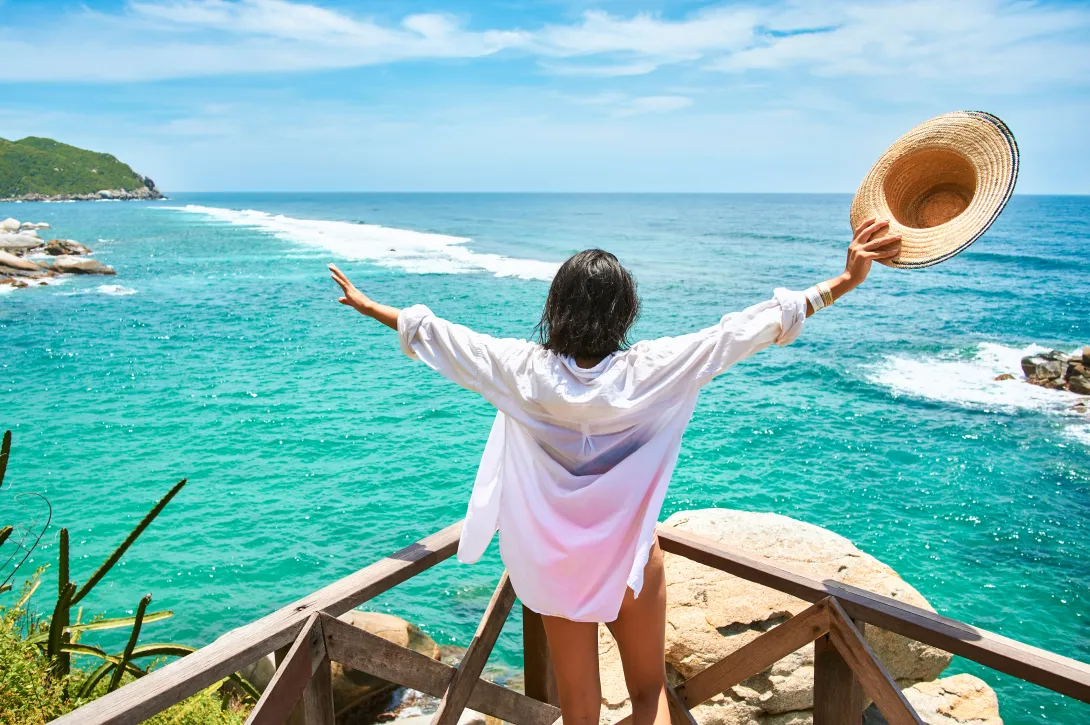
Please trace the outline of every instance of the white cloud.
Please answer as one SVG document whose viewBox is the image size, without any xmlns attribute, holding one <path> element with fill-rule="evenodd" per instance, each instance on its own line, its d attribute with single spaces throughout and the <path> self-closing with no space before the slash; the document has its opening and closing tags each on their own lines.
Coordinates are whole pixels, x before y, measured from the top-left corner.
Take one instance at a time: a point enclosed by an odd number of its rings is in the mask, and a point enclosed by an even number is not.
<svg viewBox="0 0 1090 725">
<path fill-rule="evenodd" d="M 589 10 L 573 23 L 553 23 L 534 28 L 470 29 L 467 19 L 439 13 L 412 14 L 392 24 L 306 2 L 282 0 L 134 0 L 118 15 L 82 10 L 35 29 L 0 27 L 0 81 L 122 82 L 228 74 L 346 68 L 418 59 L 478 58 L 506 51 L 538 58 L 544 71 L 560 75 L 614 77 L 648 74 L 666 65 L 688 64 L 698 69 L 740 73 L 790 70 L 823 76 L 909 77 L 936 83 L 973 78 L 988 85 L 1024 88 L 1030 84 L 1085 85 L 1090 74 L 1090 7 L 1014 0 L 923 0 L 864 2 L 860 0 L 802 0 L 708 8 L 679 19 L 647 13 L 624 16 Z"/>
</svg>

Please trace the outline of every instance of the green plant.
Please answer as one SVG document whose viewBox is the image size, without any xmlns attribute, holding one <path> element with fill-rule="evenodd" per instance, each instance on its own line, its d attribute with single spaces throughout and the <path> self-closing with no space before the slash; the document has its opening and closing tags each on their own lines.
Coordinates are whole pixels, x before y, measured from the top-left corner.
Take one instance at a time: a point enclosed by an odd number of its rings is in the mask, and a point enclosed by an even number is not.
<svg viewBox="0 0 1090 725">
<path fill-rule="evenodd" d="M 35 621 L 27 614 L 25 644 L 37 648 L 46 664 L 45 675 L 53 681 L 66 683 L 61 695 L 67 700 L 71 694 L 69 687 L 73 685 L 71 658 L 73 654 L 91 656 L 101 661 L 100 665 L 85 677 L 77 678 L 76 700 L 91 699 L 102 681 L 106 680 L 106 691 L 111 692 L 121 686 L 126 676 L 140 677 L 149 671 L 133 661 L 186 655 L 194 651 L 192 646 L 163 642 L 138 645 L 142 626 L 174 616 L 172 611 L 146 612 L 151 600 L 150 593 L 141 598 L 135 616 L 82 621 L 82 607 L 77 607 L 106 575 L 186 484 L 188 480 L 182 479 L 159 500 L 113 552 L 82 585 L 77 585 L 70 577 L 70 542 L 68 529 L 63 528 L 59 531 L 57 597 L 48 620 Z M 99 647 L 79 642 L 84 633 L 124 627 L 131 628 L 128 640 L 122 652 L 111 654 Z M 14 609 L 21 611 L 40 585 L 41 569 L 26 584 Z M 7 430 L 0 445 L 0 487 L 2 487 L 10 454 L 11 432 Z M 234 673 L 230 678 L 249 697 L 256 701 L 260 695 L 250 684 Z M 0 546 L 11 534 L 13 526 L 5 526 L 0 531 Z"/>
</svg>

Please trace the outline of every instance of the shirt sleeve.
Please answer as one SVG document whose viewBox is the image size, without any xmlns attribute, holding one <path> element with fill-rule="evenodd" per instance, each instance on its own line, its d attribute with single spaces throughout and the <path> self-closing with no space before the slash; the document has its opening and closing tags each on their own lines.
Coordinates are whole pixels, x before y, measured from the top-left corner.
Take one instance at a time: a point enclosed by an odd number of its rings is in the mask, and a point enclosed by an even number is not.
<svg viewBox="0 0 1090 725">
<path fill-rule="evenodd" d="M 493 404 L 497 404 L 518 394 L 514 370 L 535 344 L 524 340 L 491 337 L 435 316 L 429 308 L 423 305 L 415 305 L 402 310 L 398 316 L 397 329 L 401 349 L 410 359 L 419 360 L 448 379 L 463 387 L 480 393 Z"/>
<path fill-rule="evenodd" d="M 742 311 L 725 315 L 717 324 L 695 333 L 677 337 L 665 338 L 644 343 L 649 363 L 660 370 L 660 380 L 693 381 L 700 387 L 731 366 L 772 344 L 785 346 L 797 339 L 805 322 L 807 301 L 804 293 L 777 287 L 772 298 Z"/>
</svg>

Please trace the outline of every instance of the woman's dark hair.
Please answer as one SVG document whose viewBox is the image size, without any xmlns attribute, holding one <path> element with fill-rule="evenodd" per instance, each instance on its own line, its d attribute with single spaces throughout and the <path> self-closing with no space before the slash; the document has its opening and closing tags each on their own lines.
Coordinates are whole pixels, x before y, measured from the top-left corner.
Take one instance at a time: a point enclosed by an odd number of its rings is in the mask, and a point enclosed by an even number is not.
<svg viewBox="0 0 1090 725">
<path fill-rule="evenodd" d="M 627 334 L 639 315 L 639 302 L 636 281 L 613 254 L 599 249 L 590 249 L 575 254 L 561 265 L 551 284 L 543 312 L 536 331 L 543 347 L 558 354 L 574 357 L 603 357 L 628 346 Z"/>
</svg>

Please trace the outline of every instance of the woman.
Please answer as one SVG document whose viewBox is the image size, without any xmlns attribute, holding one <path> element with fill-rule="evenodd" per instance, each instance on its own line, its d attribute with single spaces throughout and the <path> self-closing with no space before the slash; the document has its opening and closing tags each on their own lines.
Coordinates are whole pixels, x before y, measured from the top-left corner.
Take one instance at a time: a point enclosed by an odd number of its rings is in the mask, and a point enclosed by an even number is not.
<svg viewBox="0 0 1090 725">
<path fill-rule="evenodd" d="M 565 725 L 596 725 L 601 702 L 597 654 L 597 622 L 606 622 L 618 644 L 636 725 L 666 725 L 669 721 L 665 688 L 665 576 L 654 527 L 700 387 L 730 366 L 773 343 L 786 346 L 798 336 L 804 319 L 862 283 L 875 259 L 893 258 L 900 250 L 900 236 L 877 236 L 889 223 L 871 218 L 855 230 L 844 273 L 800 293 L 777 288 L 773 299 L 722 318 L 716 325 L 695 333 L 627 345 L 627 336 L 640 310 L 634 279 L 612 254 L 594 249 L 574 255 L 560 267 L 551 285 L 539 326 L 540 343 L 490 337 L 438 318 L 421 304 L 401 310 L 372 301 L 331 264 L 332 275 L 345 294 L 338 301 L 397 330 L 402 350 L 465 388 L 478 392 L 498 409 L 477 475 L 459 545 L 458 559 L 466 563 L 478 560 L 498 529 L 501 553 L 517 595 L 528 608 L 543 615 Z"/>
</svg>

